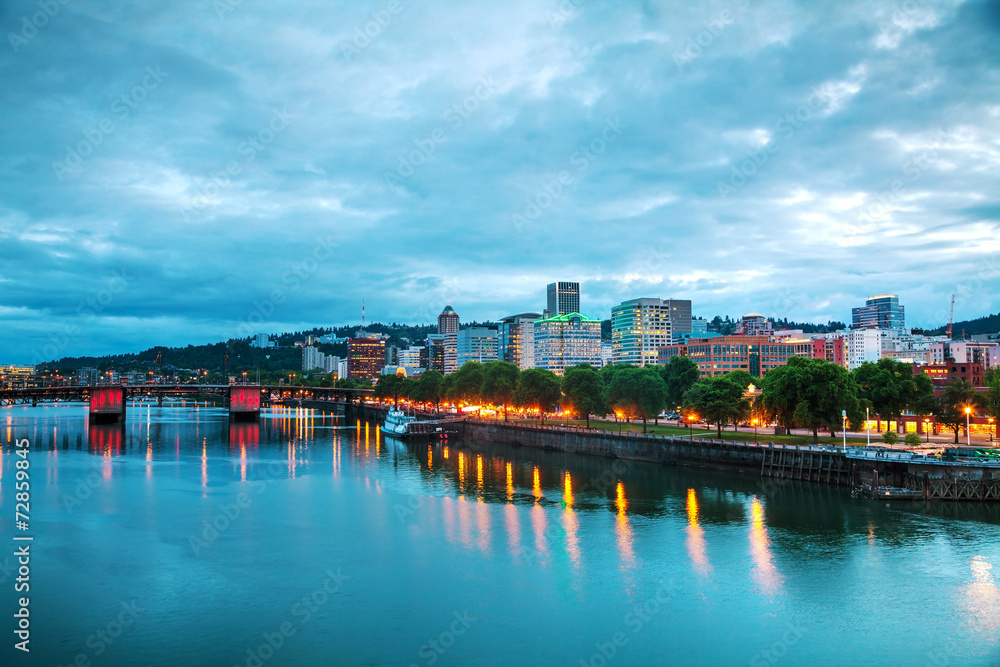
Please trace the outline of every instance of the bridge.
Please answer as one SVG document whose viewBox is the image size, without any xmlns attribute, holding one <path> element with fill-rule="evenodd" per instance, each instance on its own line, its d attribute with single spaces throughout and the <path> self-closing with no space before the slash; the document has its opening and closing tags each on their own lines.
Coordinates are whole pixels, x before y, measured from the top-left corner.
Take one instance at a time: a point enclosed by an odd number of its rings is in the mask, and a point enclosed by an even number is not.
<svg viewBox="0 0 1000 667">
<path fill-rule="evenodd" d="M 359 389 L 256 385 L 141 384 L 137 385 L 88 385 L 0 390 L 0 405 L 37 405 L 41 403 L 70 402 L 88 403 L 91 421 L 123 422 L 129 399 L 155 398 L 162 407 L 164 397 L 197 396 L 215 396 L 226 402 L 233 417 L 257 416 L 262 405 L 287 401 L 315 400 L 337 402 L 352 402 L 373 394 L 374 389 Z"/>
</svg>

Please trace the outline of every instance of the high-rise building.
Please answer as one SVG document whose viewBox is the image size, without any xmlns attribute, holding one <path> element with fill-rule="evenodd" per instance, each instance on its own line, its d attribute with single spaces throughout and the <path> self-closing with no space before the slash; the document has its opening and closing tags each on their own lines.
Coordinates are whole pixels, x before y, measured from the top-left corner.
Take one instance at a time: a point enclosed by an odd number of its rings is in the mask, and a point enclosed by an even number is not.
<svg viewBox="0 0 1000 667">
<path fill-rule="evenodd" d="M 905 329 L 904 307 L 899 304 L 898 296 L 893 294 L 869 296 L 864 307 L 852 308 L 852 320 L 851 329 Z"/>
<path fill-rule="evenodd" d="M 855 330 L 849 330 L 832 334 L 828 337 L 843 337 L 844 353 L 847 368 L 852 371 L 867 362 L 877 363 L 882 355 L 882 336 L 879 330 L 875 328 L 863 328 Z"/>
<path fill-rule="evenodd" d="M 768 336 L 772 335 L 773 331 L 772 323 L 762 315 L 758 313 L 749 313 L 743 317 L 737 325 L 736 335 L 761 336 Z"/>
<path fill-rule="evenodd" d="M 552 371 L 561 376 L 566 369 L 584 363 L 590 364 L 596 368 L 601 367 L 601 321 L 587 318 L 576 312 L 534 321 L 535 367 Z"/>
<path fill-rule="evenodd" d="M 371 380 L 378 377 L 386 363 L 385 340 L 368 338 L 356 338 L 348 341 L 348 377 L 352 379 Z"/>
<path fill-rule="evenodd" d="M 523 313 L 504 318 L 500 323 L 498 353 L 499 359 L 515 364 L 523 371 L 534 367 L 534 322 L 542 317 L 537 313 Z"/>
<path fill-rule="evenodd" d="M 302 371 L 310 371 L 316 369 L 324 369 L 326 355 L 315 347 L 311 346 L 306 346 L 302 348 Z"/>
<path fill-rule="evenodd" d="M 457 333 L 459 329 L 459 316 L 450 305 L 447 305 L 439 316 L 437 321 L 439 334 Z"/>
<path fill-rule="evenodd" d="M 575 313 L 579 313 L 580 309 L 580 282 L 554 282 L 547 286 L 547 312 L 548 317 L 553 317 L 566 314 Z"/>
<path fill-rule="evenodd" d="M 426 338 L 427 360 L 426 369 L 433 370 L 443 373 L 445 372 L 445 334 L 431 334 Z"/>
<path fill-rule="evenodd" d="M 498 360 L 498 329 L 486 327 L 470 327 L 459 331 L 456 335 L 457 368 L 461 368 L 466 362 L 471 361 L 483 362 L 494 361 Z"/>
<path fill-rule="evenodd" d="M 657 363 L 659 348 L 671 344 L 674 335 L 691 332 L 691 300 L 649 298 L 640 298 L 623 302 L 612 309 L 612 330 L 613 362 L 644 366 L 648 364 L 653 365 Z"/>
</svg>

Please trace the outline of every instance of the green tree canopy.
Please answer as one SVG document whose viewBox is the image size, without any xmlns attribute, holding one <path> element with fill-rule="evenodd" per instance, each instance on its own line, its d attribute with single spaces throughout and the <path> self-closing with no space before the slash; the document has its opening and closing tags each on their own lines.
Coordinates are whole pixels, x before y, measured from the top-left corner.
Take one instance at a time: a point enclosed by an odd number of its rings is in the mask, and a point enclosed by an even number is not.
<svg viewBox="0 0 1000 667">
<path fill-rule="evenodd" d="M 864 409 L 866 401 L 876 415 L 887 421 L 898 419 L 906 409 L 921 404 L 921 400 L 926 394 L 927 384 L 917 381 L 911 365 L 890 358 L 883 358 L 874 363 L 866 362 L 853 371 L 852 375 L 859 388 L 858 395 Z"/>
<path fill-rule="evenodd" d="M 697 364 L 688 357 L 677 356 L 672 358 L 666 365 L 658 367 L 661 376 L 666 384 L 667 392 L 666 400 L 668 408 L 674 409 L 682 405 L 684 395 L 701 377 L 700 370 Z"/>
<path fill-rule="evenodd" d="M 562 389 L 567 401 L 573 408 L 575 412 L 585 418 L 588 429 L 590 414 L 605 415 L 608 411 L 605 396 L 605 388 L 603 379 L 600 373 L 588 364 L 583 364 L 566 369 L 562 383 Z"/>
<path fill-rule="evenodd" d="M 767 415 L 787 427 L 794 425 L 813 430 L 814 437 L 818 442 L 818 428 L 826 428 L 833 437 L 842 425 L 841 411 L 846 410 L 851 423 L 859 423 L 863 416 L 856 383 L 845 368 L 822 359 L 814 359 L 803 357 L 791 357 L 785 366 L 780 366 L 768 372 L 762 380 L 762 393 L 760 400 Z"/>
<path fill-rule="evenodd" d="M 946 385 L 942 394 L 938 400 L 937 421 L 945 425 L 954 432 L 954 442 L 958 445 L 958 436 L 961 429 L 965 426 L 967 419 L 965 409 L 969 408 L 973 414 L 987 406 L 988 398 L 979 393 L 967 379 L 956 379 Z"/>
<path fill-rule="evenodd" d="M 484 377 L 483 364 L 475 361 L 468 361 L 454 373 L 449 376 L 447 395 L 450 400 L 463 402 L 471 404 L 480 402 L 482 398 L 482 388 Z"/>
<path fill-rule="evenodd" d="M 515 364 L 502 360 L 489 362 L 483 365 L 483 379 L 481 390 L 483 399 L 495 405 L 502 405 L 504 410 L 504 418 L 507 419 L 507 407 L 514 401 L 520 370 Z"/>
<path fill-rule="evenodd" d="M 703 378 L 684 394 L 684 410 L 693 410 L 708 421 L 717 425 L 717 434 L 721 438 L 722 425 L 731 422 L 736 423 L 748 417 L 751 407 L 751 401 L 744 396 L 746 389 L 742 377 L 733 378 L 728 374 L 723 376 Z"/>
<path fill-rule="evenodd" d="M 411 393 L 413 399 L 421 402 L 434 404 L 436 408 L 444 397 L 444 377 L 438 370 L 427 370 L 422 373 L 420 377 L 416 382 Z"/>
<path fill-rule="evenodd" d="M 666 407 L 667 386 L 658 372 L 654 367 L 625 366 L 611 373 L 611 380 L 607 387 L 607 401 L 609 406 L 630 416 L 642 419 L 644 433 L 647 428 L 647 420 L 657 417 Z"/>
<path fill-rule="evenodd" d="M 535 368 L 526 370 L 520 374 L 517 388 L 515 392 L 515 403 L 521 407 L 536 409 L 540 411 L 543 424 L 545 413 L 552 410 L 561 397 L 561 391 L 559 378 L 549 370 Z"/>
</svg>

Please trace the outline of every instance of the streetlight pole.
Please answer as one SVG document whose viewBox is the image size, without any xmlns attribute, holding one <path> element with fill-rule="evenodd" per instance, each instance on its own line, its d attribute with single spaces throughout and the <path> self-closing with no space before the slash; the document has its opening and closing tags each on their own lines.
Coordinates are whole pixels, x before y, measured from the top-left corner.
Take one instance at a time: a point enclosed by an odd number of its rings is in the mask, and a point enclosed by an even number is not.
<svg viewBox="0 0 1000 667">
<path fill-rule="evenodd" d="M 760 421 L 756 418 L 752 420 L 754 428 L 755 436 L 755 444 L 759 443 L 758 442 L 757 430 L 758 426 L 758 421 Z"/>
<path fill-rule="evenodd" d="M 994 418 L 990 417 L 988 421 L 989 421 L 989 428 L 990 442 L 993 442 L 994 436 Z"/>
<path fill-rule="evenodd" d="M 967 446 L 971 447 L 970 421 L 971 407 L 965 406 L 965 411 L 967 419 L 967 426 L 966 430 L 967 436 Z"/>
<path fill-rule="evenodd" d="M 842 422 L 843 446 L 843 450 L 846 454 L 846 421 L 847 411 L 842 409 Z"/>
<path fill-rule="evenodd" d="M 930 423 L 929 419 L 924 419 L 925 442 L 929 444 L 929 425 Z"/>
<path fill-rule="evenodd" d="M 869 416 L 869 412 L 870 408 L 866 406 L 866 419 L 865 426 L 867 438 L 867 446 L 870 447 L 870 431 Z"/>
</svg>

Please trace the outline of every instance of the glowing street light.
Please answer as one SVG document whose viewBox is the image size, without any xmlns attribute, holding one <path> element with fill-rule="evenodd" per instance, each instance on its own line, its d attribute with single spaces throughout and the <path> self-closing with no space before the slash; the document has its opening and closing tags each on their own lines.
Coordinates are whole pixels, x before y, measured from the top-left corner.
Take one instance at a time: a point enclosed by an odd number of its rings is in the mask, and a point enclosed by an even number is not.
<svg viewBox="0 0 1000 667">
<path fill-rule="evenodd" d="M 757 430 L 759 421 L 756 417 L 752 421 L 753 427 L 754 425 L 755 440 L 755 444 L 757 444 L 758 440 Z"/>
<path fill-rule="evenodd" d="M 989 428 L 990 442 L 993 442 L 994 436 L 994 420 L 993 416 L 988 419 L 989 424 Z"/>
<path fill-rule="evenodd" d="M 929 436 L 930 420 L 926 418 L 923 420 L 924 426 L 925 438 L 925 442 L 929 443 Z"/>
<path fill-rule="evenodd" d="M 970 421 L 971 409 L 970 405 L 965 407 L 965 412 L 967 420 L 967 426 L 966 430 L 967 436 L 967 446 L 971 446 Z"/>
</svg>

